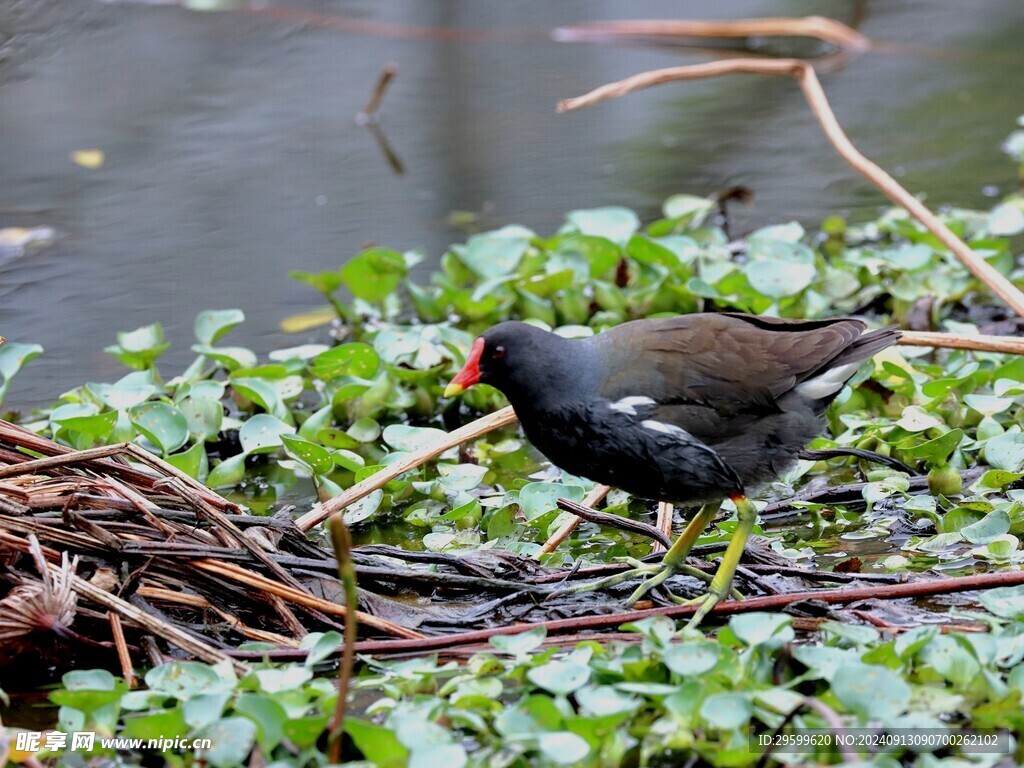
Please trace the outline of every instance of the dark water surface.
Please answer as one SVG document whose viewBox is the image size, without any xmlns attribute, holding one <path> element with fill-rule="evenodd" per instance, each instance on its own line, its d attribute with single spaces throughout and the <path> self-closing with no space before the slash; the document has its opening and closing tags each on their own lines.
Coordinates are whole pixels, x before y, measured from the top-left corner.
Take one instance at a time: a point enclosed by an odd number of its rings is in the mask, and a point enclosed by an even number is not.
<svg viewBox="0 0 1024 768">
<path fill-rule="evenodd" d="M 710 193 L 736 183 L 753 188 L 757 199 L 739 212 L 738 229 L 794 218 L 811 224 L 832 213 L 869 218 L 883 199 L 833 155 L 793 83 L 741 77 L 668 86 L 567 116 L 554 114 L 556 100 L 645 69 L 707 60 L 682 47 L 553 43 L 548 32 L 558 25 L 600 19 L 833 14 L 883 45 L 821 76 L 835 110 L 857 146 L 934 204 L 978 205 L 1013 186 L 1014 169 L 998 148 L 1024 106 L 1024 10 L 1019 0 L 898 0 L 856 3 L 740 0 L 718 9 L 705 2 L 542 0 L 358 1 L 310 0 L 203 14 L 176 5 L 25 0 L 0 4 L 0 228 L 50 226 L 59 233 L 55 246 L 0 263 L 0 336 L 44 345 L 47 353 L 19 376 L 7 405 L 41 405 L 83 380 L 116 380 L 125 370 L 100 350 L 120 331 L 159 320 L 175 346 L 162 363 L 167 375 L 189 362 L 193 317 L 203 308 L 242 307 L 249 321 L 228 338 L 261 351 L 306 341 L 278 331 L 281 318 L 319 305 L 316 294 L 285 278 L 289 268 L 332 268 L 367 243 L 423 249 L 434 259 L 467 234 L 452 223 L 452 211 L 474 211 L 479 228 L 517 222 L 550 233 L 568 209 L 620 203 L 653 217 L 662 198 L 676 192 Z M 370 131 L 353 123 L 385 61 L 401 69 L 381 109 L 381 126 L 406 172 L 394 174 Z M 89 147 L 105 152 L 103 167 L 89 170 L 71 162 L 70 152 Z"/>
</svg>

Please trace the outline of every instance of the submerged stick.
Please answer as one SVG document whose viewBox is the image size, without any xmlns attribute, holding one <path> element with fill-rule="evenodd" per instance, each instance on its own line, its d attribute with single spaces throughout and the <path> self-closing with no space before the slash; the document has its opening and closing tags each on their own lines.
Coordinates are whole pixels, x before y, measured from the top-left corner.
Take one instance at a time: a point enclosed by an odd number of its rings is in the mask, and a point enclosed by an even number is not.
<svg viewBox="0 0 1024 768">
<path fill-rule="evenodd" d="M 655 85 L 682 80 L 690 80 L 738 73 L 790 77 L 797 81 L 810 107 L 830 142 L 847 163 L 864 176 L 894 203 L 904 208 L 957 256 L 967 269 L 1019 315 L 1024 317 L 1024 295 L 1013 283 L 975 252 L 933 213 L 882 168 L 859 152 L 842 129 L 831 108 L 813 68 L 805 62 L 796 59 L 762 60 L 731 59 L 721 61 L 649 71 L 600 87 L 582 96 L 561 101 L 557 108 L 559 112 L 571 111 Z"/>
</svg>

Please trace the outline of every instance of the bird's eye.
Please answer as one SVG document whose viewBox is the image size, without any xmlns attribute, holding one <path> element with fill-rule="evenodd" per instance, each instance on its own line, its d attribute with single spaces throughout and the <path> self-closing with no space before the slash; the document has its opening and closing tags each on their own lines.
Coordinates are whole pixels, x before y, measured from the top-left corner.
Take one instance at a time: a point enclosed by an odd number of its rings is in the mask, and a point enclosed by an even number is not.
<svg viewBox="0 0 1024 768">
<path fill-rule="evenodd" d="M 506 347 L 498 345 L 494 348 L 492 354 L 492 358 L 499 359 L 504 357 L 506 353 Z"/>
</svg>

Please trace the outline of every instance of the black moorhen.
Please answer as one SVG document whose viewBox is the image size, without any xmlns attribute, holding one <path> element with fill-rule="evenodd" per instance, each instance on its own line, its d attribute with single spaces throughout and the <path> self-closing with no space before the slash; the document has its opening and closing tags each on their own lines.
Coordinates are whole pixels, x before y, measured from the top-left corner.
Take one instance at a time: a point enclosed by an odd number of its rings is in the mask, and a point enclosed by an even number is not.
<svg viewBox="0 0 1024 768">
<path fill-rule="evenodd" d="M 463 368 L 444 390 L 448 397 L 482 381 L 505 393 L 531 442 L 557 466 L 571 473 L 654 500 L 703 505 L 658 566 L 643 565 L 627 575 L 652 574 L 630 597 L 630 604 L 681 569 L 692 546 L 727 497 L 734 500 L 739 524 L 691 626 L 697 624 L 730 590 L 732 579 L 757 514 L 746 493 L 783 473 L 806 444 L 823 430 L 823 412 L 863 361 L 896 342 L 900 332 L 893 327 L 867 332 L 865 323 L 857 319 L 789 320 L 730 313 L 708 313 L 628 322 L 586 339 L 568 339 L 521 322 L 501 322 L 475 340 Z"/>
</svg>

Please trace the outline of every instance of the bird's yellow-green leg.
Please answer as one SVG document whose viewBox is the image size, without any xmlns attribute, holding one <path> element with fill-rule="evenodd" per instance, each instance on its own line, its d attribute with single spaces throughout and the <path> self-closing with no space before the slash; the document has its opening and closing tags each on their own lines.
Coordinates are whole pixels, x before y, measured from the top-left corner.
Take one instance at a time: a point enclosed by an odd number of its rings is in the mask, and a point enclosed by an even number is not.
<svg viewBox="0 0 1024 768">
<path fill-rule="evenodd" d="M 716 502 L 703 505 L 698 512 L 689 522 L 683 532 L 666 553 L 659 567 L 660 571 L 643 583 L 635 590 L 627 601 L 627 605 L 631 606 L 648 592 L 662 583 L 677 572 L 690 572 L 684 563 L 697 540 L 713 519 L 719 510 L 720 503 Z"/>
<path fill-rule="evenodd" d="M 733 578 L 742 555 L 745 545 L 756 522 L 757 512 L 752 502 L 745 496 L 737 496 L 732 498 L 736 506 L 738 523 L 736 530 L 723 556 L 719 567 L 712 581 L 707 595 L 689 602 L 693 604 L 699 603 L 699 608 L 687 625 L 687 629 L 697 627 L 706 615 L 723 599 L 729 594 Z"/>
</svg>

